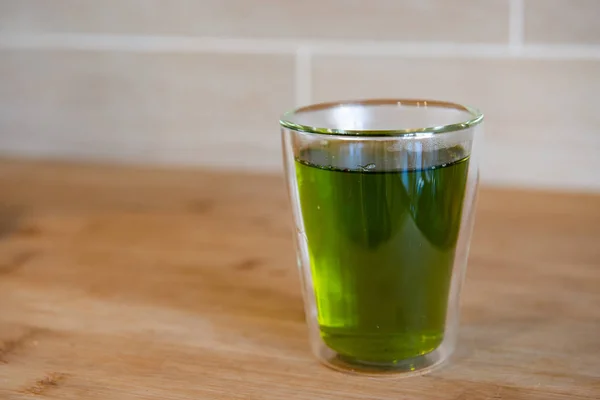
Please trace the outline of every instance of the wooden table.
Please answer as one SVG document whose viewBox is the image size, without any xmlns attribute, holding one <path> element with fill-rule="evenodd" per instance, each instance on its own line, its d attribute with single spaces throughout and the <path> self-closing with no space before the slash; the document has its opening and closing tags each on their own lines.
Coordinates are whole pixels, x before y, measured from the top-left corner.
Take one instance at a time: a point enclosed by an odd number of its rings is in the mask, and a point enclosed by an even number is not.
<svg viewBox="0 0 600 400">
<path fill-rule="evenodd" d="M 341 374 L 320 365 L 309 352 L 292 242 L 288 204 L 281 177 L 180 170 L 157 170 L 12 161 L 0 161 L 0 399 L 358 399 L 600 399 L 600 196 L 484 189 L 481 193 L 464 297 L 460 348 L 451 364 L 429 376 L 404 379 L 377 379 Z"/>
</svg>

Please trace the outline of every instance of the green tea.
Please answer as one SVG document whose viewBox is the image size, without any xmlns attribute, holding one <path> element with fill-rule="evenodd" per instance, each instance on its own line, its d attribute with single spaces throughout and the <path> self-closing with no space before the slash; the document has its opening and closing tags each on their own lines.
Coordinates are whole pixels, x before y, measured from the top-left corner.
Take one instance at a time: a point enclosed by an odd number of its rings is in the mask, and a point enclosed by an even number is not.
<svg viewBox="0 0 600 400">
<path fill-rule="evenodd" d="M 326 344 L 345 359 L 369 363 L 393 363 L 428 353 L 436 349 L 443 341 L 448 297 L 467 177 L 468 157 L 462 149 L 456 148 L 427 152 L 406 152 L 397 156 L 396 160 L 412 160 L 412 169 L 380 167 L 378 163 L 360 164 L 352 162 L 353 152 L 314 148 L 302 150 L 296 160 L 296 170 L 305 237 L 307 241 L 321 336 Z M 368 159 L 370 155 L 360 154 L 361 159 Z M 413 167 L 428 164 L 425 168 Z"/>
</svg>

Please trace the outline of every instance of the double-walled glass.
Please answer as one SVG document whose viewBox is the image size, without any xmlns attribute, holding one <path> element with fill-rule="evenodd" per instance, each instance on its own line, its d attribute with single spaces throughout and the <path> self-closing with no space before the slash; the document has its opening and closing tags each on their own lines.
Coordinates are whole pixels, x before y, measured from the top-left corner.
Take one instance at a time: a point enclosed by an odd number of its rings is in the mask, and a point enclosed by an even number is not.
<svg viewBox="0 0 600 400">
<path fill-rule="evenodd" d="M 327 365 L 348 371 L 423 373 L 445 361 L 453 351 L 457 337 L 459 297 L 467 260 L 478 181 L 477 146 L 483 115 L 473 108 L 445 102 L 417 100 L 388 99 L 321 104 L 305 107 L 284 114 L 281 119 L 285 165 L 296 230 L 297 254 L 312 349 L 318 358 Z"/>
</svg>

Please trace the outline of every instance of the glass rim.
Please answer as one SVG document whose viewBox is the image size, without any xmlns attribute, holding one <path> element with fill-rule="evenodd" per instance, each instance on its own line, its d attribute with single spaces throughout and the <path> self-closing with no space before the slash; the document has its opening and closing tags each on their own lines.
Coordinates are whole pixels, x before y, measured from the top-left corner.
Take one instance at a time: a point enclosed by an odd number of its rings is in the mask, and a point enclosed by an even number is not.
<svg viewBox="0 0 600 400">
<path fill-rule="evenodd" d="M 355 136 L 384 137 L 392 136 L 399 137 L 405 137 L 428 136 L 463 130 L 479 125 L 484 120 L 484 114 L 476 108 L 451 102 L 435 100 L 417 99 L 389 98 L 391 99 L 370 99 L 326 102 L 318 103 L 293 109 L 286 112 L 281 116 L 279 122 L 282 127 L 301 132 L 316 134 Z M 472 117 L 465 121 L 443 125 L 419 128 L 397 129 L 343 129 L 320 127 L 295 123 L 292 120 L 297 114 L 325 110 L 341 106 L 384 106 L 387 105 L 398 105 L 416 107 L 427 107 L 452 109 L 469 113 Z"/>
</svg>

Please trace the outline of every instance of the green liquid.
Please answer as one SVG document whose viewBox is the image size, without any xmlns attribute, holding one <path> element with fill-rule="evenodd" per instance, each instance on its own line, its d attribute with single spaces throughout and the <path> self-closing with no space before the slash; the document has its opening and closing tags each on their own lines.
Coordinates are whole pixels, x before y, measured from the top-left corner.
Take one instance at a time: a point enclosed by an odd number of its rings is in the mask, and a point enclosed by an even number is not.
<svg viewBox="0 0 600 400">
<path fill-rule="evenodd" d="M 443 340 L 448 297 L 467 177 L 468 158 L 461 149 L 454 148 L 436 152 L 405 154 L 413 159 L 440 163 L 424 169 L 390 170 L 379 171 L 371 164 L 352 169 L 340 169 L 324 163 L 332 158 L 332 150 L 307 149 L 296 160 L 299 195 L 312 272 L 312 277 L 321 335 L 326 344 L 344 358 L 358 362 L 377 363 L 394 363 L 428 353 L 436 349 Z"/>
</svg>

